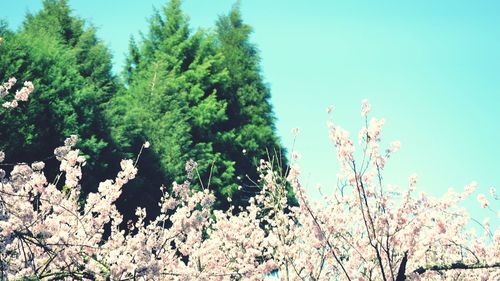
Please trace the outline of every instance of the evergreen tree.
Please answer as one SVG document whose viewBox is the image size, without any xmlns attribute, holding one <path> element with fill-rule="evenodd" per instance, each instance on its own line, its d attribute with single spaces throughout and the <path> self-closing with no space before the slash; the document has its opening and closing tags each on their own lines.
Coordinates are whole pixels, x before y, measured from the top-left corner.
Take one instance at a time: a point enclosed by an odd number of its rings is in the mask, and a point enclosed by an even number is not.
<svg viewBox="0 0 500 281">
<path fill-rule="evenodd" d="M 223 64 L 228 72 L 229 79 L 224 84 L 220 94 L 227 102 L 227 120 L 220 129 L 222 133 L 216 146 L 219 150 L 224 150 L 228 158 L 234 160 L 236 173 L 242 180 L 241 184 L 245 187 L 239 197 L 240 204 L 245 204 L 250 196 L 258 192 L 258 187 L 254 184 L 258 179 L 257 169 L 260 159 L 269 160 L 274 159 L 275 164 L 284 172 L 287 164 L 286 156 L 276 135 L 274 124 L 275 120 L 270 102 L 270 91 L 262 76 L 260 68 L 260 58 L 256 46 L 250 42 L 250 36 L 253 28 L 243 22 L 238 1 L 227 15 L 221 16 L 216 23 L 217 46 L 223 54 Z"/>
<path fill-rule="evenodd" d="M 278 156 L 277 166 L 286 168 L 286 159 L 275 134 L 274 119 L 269 99 L 270 91 L 263 81 L 257 49 L 250 41 L 251 28 L 243 22 L 237 5 L 228 15 L 219 18 L 215 34 L 201 29 L 193 33 L 189 27 L 189 20 L 181 9 L 181 1 L 173 0 L 151 17 L 149 31 L 139 42 L 130 39 L 130 50 L 123 73 L 126 84 L 123 88 L 111 73 L 111 56 L 104 44 L 96 37 L 94 28 L 72 14 L 66 0 L 45 0 L 43 9 L 35 15 L 28 14 L 20 32 L 11 32 L 4 24 L 0 24 L 0 34 L 5 42 L 0 47 L 0 76 L 6 78 L 15 76 L 22 80 L 34 80 L 36 91 L 29 102 L 19 110 L 5 113 L 1 120 L 0 147 L 11 159 L 28 162 L 52 155 L 52 151 L 70 134 L 80 135 L 79 147 L 89 158 L 84 185 L 85 191 L 92 191 L 100 180 L 113 177 L 120 158 L 135 158 L 146 140 L 151 143 L 151 149 L 142 152 L 139 177 L 126 188 L 118 205 L 125 214 L 125 221 L 131 218 L 136 206 L 146 206 L 151 216 L 156 214 L 161 184 L 169 187 L 172 181 L 182 182 L 185 178 L 185 163 L 192 158 L 198 163 L 200 185 L 207 185 L 217 196 L 216 208 L 227 209 L 231 204 L 244 205 L 259 189 L 254 183 L 258 179 L 256 169 L 261 159 Z"/>
<path fill-rule="evenodd" d="M 19 32 L 6 32 L 4 43 L 0 48 L 0 76 L 3 80 L 14 75 L 19 81 L 32 80 L 36 88 L 29 101 L 18 110 L 5 113 L 1 121 L 0 137 L 2 141 L 0 147 L 12 160 L 29 162 L 38 159 L 42 159 L 52 155 L 54 148 L 61 145 L 67 136 L 74 134 L 80 137 L 79 147 L 89 160 L 84 169 L 87 175 L 93 175 L 84 179 L 84 186 L 95 188 L 95 184 L 105 176 L 104 154 L 109 154 L 109 138 L 102 115 L 104 103 L 108 101 L 118 87 L 115 77 L 111 74 L 111 55 L 102 42 L 96 38 L 94 27 L 85 27 L 84 21 L 72 15 L 66 0 L 45 0 L 41 11 L 34 15 L 28 14 Z"/>
<path fill-rule="evenodd" d="M 147 152 L 141 164 L 143 169 L 150 171 L 158 171 L 155 176 L 148 178 L 144 177 L 139 180 L 143 185 L 141 192 L 135 191 L 131 188 L 126 191 L 125 198 L 132 197 L 139 200 L 139 204 L 148 206 L 153 211 L 159 196 L 159 182 L 169 186 L 172 181 L 183 181 L 185 177 L 184 165 L 190 159 L 196 160 L 202 182 L 213 187 L 219 198 L 229 197 L 238 186 L 230 181 L 234 176 L 234 162 L 223 158 L 222 154 L 214 150 L 212 141 L 216 133 L 212 132 L 212 126 L 226 120 L 226 102 L 217 95 L 222 83 L 227 80 L 227 74 L 221 66 L 221 56 L 214 47 L 213 38 L 202 30 L 191 35 L 188 20 L 181 9 L 181 2 L 174 0 L 164 7 L 161 12 L 157 11 L 150 20 L 150 30 L 139 45 L 131 41 L 131 48 L 124 71 L 128 85 L 128 89 L 119 93 L 112 101 L 108 114 L 112 126 L 111 131 L 115 141 L 122 148 L 125 155 L 132 156 L 146 140 L 151 142 L 152 155 Z M 146 160 L 152 158 L 159 160 L 156 164 L 152 161 Z"/>
<path fill-rule="evenodd" d="M 181 9 L 181 0 L 172 0 L 160 11 L 156 11 L 150 20 L 149 32 L 138 45 L 132 38 L 124 72 L 128 88 L 117 95 L 112 101 L 108 116 L 111 121 L 113 138 L 127 156 L 132 156 L 146 140 L 152 143 L 152 154 L 148 156 L 159 160 L 157 165 L 152 161 L 142 161 L 143 165 L 151 166 L 145 170 L 159 172 L 147 182 L 141 181 L 149 188 L 140 194 L 132 189 L 128 190 L 134 198 L 141 198 L 144 205 L 153 204 L 158 195 L 159 182 L 181 181 L 185 178 L 184 163 L 191 158 L 197 162 L 201 181 L 215 191 L 217 198 L 216 208 L 228 208 L 230 204 L 245 205 L 250 196 L 259 190 L 252 182 L 257 180 L 257 168 L 260 159 L 267 159 L 269 154 L 283 155 L 274 131 L 272 110 L 269 100 L 269 90 L 263 82 L 259 68 L 259 59 L 256 49 L 249 41 L 250 27 L 242 23 L 238 8 L 233 9 L 229 17 L 222 17 L 217 24 L 217 35 L 203 30 L 191 34 L 188 19 Z M 283 167 L 287 160 L 281 160 Z"/>
</svg>

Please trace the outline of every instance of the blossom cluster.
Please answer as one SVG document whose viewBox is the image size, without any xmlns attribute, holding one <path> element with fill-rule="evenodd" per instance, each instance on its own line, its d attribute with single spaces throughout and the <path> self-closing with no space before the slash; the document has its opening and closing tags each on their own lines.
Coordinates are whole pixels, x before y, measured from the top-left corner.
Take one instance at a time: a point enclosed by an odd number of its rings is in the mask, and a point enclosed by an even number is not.
<svg viewBox="0 0 500 281">
<path fill-rule="evenodd" d="M 23 87 L 19 90 L 17 90 L 12 101 L 8 101 L 3 103 L 2 106 L 5 108 L 14 108 L 18 106 L 18 101 L 27 101 L 29 96 L 34 89 L 33 83 L 29 81 L 25 81 Z M 16 84 L 17 80 L 15 77 L 11 77 L 8 81 L 0 85 L 0 98 L 4 98 L 5 97 L 9 94 L 9 90 Z"/>
<path fill-rule="evenodd" d="M 146 209 L 136 208 L 136 219 L 123 228 L 123 218 L 115 204 L 127 183 L 138 174 L 137 161 L 122 160 L 117 177 L 100 183 L 97 192 L 88 194 L 81 204 L 80 183 L 83 176 L 81 170 L 86 161 L 75 147 L 78 136 L 72 136 L 54 151 L 65 179 L 64 185 L 57 180 L 49 182 L 43 172 L 44 162 L 16 164 L 8 176 L 3 172 L 0 184 L 0 279 L 13 280 L 26 277 L 38 279 L 129 280 L 260 280 L 274 276 L 282 280 L 443 280 L 447 279 L 480 280 L 500 280 L 500 229 L 492 230 L 486 220 L 478 231 L 470 227 L 471 218 L 460 204 L 474 192 L 476 182 L 466 187 L 464 192 L 449 191 L 441 198 L 434 198 L 422 192 L 415 194 L 418 181 L 416 175 L 409 176 L 408 188 L 394 189 L 384 183 L 382 174 L 391 154 L 400 148 L 400 142 L 393 142 L 382 154 L 380 147 L 383 119 L 367 119 L 371 108 L 367 100 L 362 103 L 362 115 L 367 121 L 359 134 L 362 160 L 358 161 L 354 153 L 356 148 L 347 131 L 331 121 L 329 129 L 342 168 L 336 188 L 320 203 L 310 201 L 300 180 L 300 168 L 295 162 L 284 173 L 274 170 L 272 163 L 262 160 L 259 167 L 261 192 L 249 200 L 247 206 L 225 211 L 212 209 L 215 198 L 212 190 L 191 188 L 191 182 L 196 174 L 197 164 L 191 160 L 186 165 L 187 181 L 160 187 L 163 194 L 159 202 L 160 214 L 151 221 L 146 221 Z M 290 205 L 287 200 L 291 186 L 299 204 Z M 482 205 L 491 205 L 483 194 L 477 198 Z M 499 200 L 492 188 L 492 200 Z"/>
</svg>

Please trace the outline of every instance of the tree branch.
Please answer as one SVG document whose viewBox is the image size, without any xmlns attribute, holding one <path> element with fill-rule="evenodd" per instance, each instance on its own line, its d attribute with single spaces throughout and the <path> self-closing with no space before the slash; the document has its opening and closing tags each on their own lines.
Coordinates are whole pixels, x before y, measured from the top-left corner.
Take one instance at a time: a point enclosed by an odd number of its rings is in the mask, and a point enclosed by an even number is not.
<svg viewBox="0 0 500 281">
<path fill-rule="evenodd" d="M 479 269 L 496 268 L 500 268 L 500 262 L 492 264 L 466 264 L 459 262 L 448 265 L 436 265 L 425 268 L 424 267 L 420 267 L 413 271 L 413 273 L 416 273 L 420 275 L 428 271 L 444 271 L 456 269 L 462 269 L 466 270 Z"/>
</svg>

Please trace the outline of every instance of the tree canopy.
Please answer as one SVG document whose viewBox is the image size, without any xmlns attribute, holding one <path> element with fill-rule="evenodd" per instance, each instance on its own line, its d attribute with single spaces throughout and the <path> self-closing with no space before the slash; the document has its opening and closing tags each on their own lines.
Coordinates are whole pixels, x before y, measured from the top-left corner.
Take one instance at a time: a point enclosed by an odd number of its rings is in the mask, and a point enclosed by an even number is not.
<svg viewBox="0 0 500 281">
<path fill-rule="evenodd" d="M 4 26 L 0 31 L 4 41 L 0 48 L 0 76 L 4 79 L 15 76 L 20 80 L 32 80 L 37 88 L 30 101 L 15 111 L 5 112 L 1 119 L 0 148 L 15 162 L 29 162 L 35 159 L 43 159 L 53 154 L 53 150 L 62 143 L 67 136 L 74 134 L 80 136 L 81 141 L 78 147 L 88 159 L 88 165 L 84 168 L 90 173 L 82 183 L 89 186 L 98 183 L 97 179 L 105 176 L 106 166 L 104 159 L 111 142 L 103 113 L 105 105 L 111 97 L 121 86 L 112 72 L 111 54 L 105 45 L 96 35 L 95 28 L 87 24 L 80 18 L 72 14 L 66 0 L 44 0 L 42 9 L 37 14 L 27 14 L 21 28 L 15 32 Z M 48 174 L 55 176 L 55 170 Z"/>
<path fill-rule="evenodd" d="M 250 40 L 252 29 L 243 20 L 237 3 L 228 14 L 219 17 L 213 30 L 201 29 L 193 30 L 179 0 L 169 1 L 149 18 L 149 29 L 137 39 L 131 37 L 121 80 L 112 73 L 111 52 L 96 35 L 96 29 L 89 23 L 73 14 L 67 0 L 44 0 L 42 9 L 35 14 L 28 13 L 21 27 L 14 32 L 3 22 L 0 32 L 5 42 L 0 47 L 0 75 L 6 79 L 14 76 L 21 80 L 32 80 L 37 89 L 31 100 L 16 111 L 6 112 L 2 119 L 2 124 L 0 149 L 16 162 L 28 162 L 49 157 L 54 149 L 69 135 L 78 135 L 81 140 L 77 146 L 87 157 L 86 176 L 81 183 L 85 194 L 96 189 L 99 181 L 112 177 L 118 168 L 119 158 L 135 158 L 146 141 L 151 142 L 151 149 L 144 151 L 139 164 L 142 171 L 124 192 L 118 204 L 125 214 L 132 215 L 136 206 L 146 206 L 153 216 L 158 209 L 156 202 L 161 195 L 160 186 L 183 180 L 185 173 L 185 163 L 191 160 L 196 161 L 198 184 L 193 185 L 193 189 L 210 188 L 218 198 L 214 206 L 223 209 L 247 204 L 248 199 L 259 191 L 257 168 L 261 159 L 275 158 L 277 167 L 285 169 L 287 162 L 275 131 L 269 88 L 265 83 L 260 70 L 260 59 L 257 48 Z M 55 177 L 58 171 L 49 169 L 46 174 Z"/>
<path fill-rule="evenodd" d="M 138 42 L 132 38 L 124 70 L 125 89 L 113 97 L 107 115 L 111 125 L 111 134 L 124 153 L 130 156 L 137 152 L 145 141 L 151 142 L 157 163 L 149 162 L 152 170 L 159 171 L 164 182 L 179 181 L 185 176 L 184 163 L 191 159 L 197 161 L 200 181 L 215 191 L 218 208 L 228 208 L 231 204 L 242 205 L 259 190 L 253 182 L 258 180 L 256 168 L 261 160 L 282 152 L 273 124 L 274 118 L 269 100 L 270 93 L 261 76 L 258 53 L 255 46 L 249 42 L 251 28 L 243 23 L 237 5 L 228 16 L 223 16 L 218 20 L 216 33 L 200 30 L 194 32 L 190 29 L 188 18 L 181 9 L 181 1 L 173 0 L 152 15 L 149 21 L 149 32 Z"/>
</svg>

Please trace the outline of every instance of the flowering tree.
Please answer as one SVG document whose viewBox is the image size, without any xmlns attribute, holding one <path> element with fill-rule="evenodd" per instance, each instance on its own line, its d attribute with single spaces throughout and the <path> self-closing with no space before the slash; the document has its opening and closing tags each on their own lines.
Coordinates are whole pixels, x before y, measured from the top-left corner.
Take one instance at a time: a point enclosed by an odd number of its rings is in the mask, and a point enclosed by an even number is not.
<svg viewBox="0 0 500 281">
<path fill-rule="evenodd" d="M 18 101 L 27 101 L 30 94 L 34 89 L 33 83 L 29 81 L 25 81 L 23 87 L 15 93 L 14 98 L 13 100 L 2 103 L 2 107 L 7 108 L 14 108 L 18 106 Z M 0 98 L 4 98 L 9 94 L 9 90 L 16 84 L 17 80 L 16 78 L 12 77 L 6 82 L 2 84 L 4 85 L 0 85 Z"/>
<path fill-rule="evenodd" d="M 201 183 L 202 191 L 189 188 L 197 173 L 196 162 L 190 161 L 186 164 L 186 182 L 173 184 L 171 188 L 160 187 L 163 193 L 160 203 L 161 214 L 151 222 L 145 223 L 146 210 L 137 208 L 137 222 L 129 222 L 127 229 L 120 229 L 123 218 L 114 205 L 124 186 L 137 175 L 137 160 L 123 160 L 116 178 L 101 182 L 97 192 L 89 194 L 84 203 L 80 203 L 81 168 L 86 161 L 74 147 L 78 137 L 72 136 L 53 152 L 60 163 L 60 175 L 50 183 L 43 174 L 44 162 L 15 164 L 9 176 L 0 169 L 0 278 L 8 280 L 20 279 L 154 280 L 261 280 L 273 272 L 281 280 L 431 280 L 452 278 L 460 280 L 500 280 L 500 230 L 491 230 L 486 222 L 479 233 L 467 228 L 470 217 L 459 204 L 474 192 L 476 184 L 472 183 L 462 192 L 449 191 L 441 198 L 433 198 L 424 193 L 416 194 L 417 177 L 412 175 L 405 190 L 391 190 L 381 179 L 385 164 L 399 148 L 399 142 L 394 142 L 381 154 L 380 147 L 383 119 L 367 119 L 371 106 L 363 100 L 362 114 L 366 122 L 359 134 L 360 150 L 356 158 L 354 144 L 345 130 L 333 123 L 329 123 L 330 136 L 336 148 L 341 170 L 337 187 L 322 206 L 311 204 L 299 179 L 299 168 L 296 164 L 283 174 L 273 170 L 271 163 L 262 160 L 259 168 L 261 192 L 249 202 L 247 207 L 236 212 L 232 209 L 224 212 L 211 209 L 215 198 L 209 183 Z M 292 186 L 299 201 L 299 207 L 287 206 L 287 189 Z M 483 207 L 489 207 L 488 197 L 479 194 L 478 199 Z M 492 200 L 499 200 L 492 189 Z M 0 163 L 6 157 L 0 152 Z M 146 142 L 140 150 L 150 147 Z"/>
<path fill-rule="evenodd" d="M 407 190 L 392 190 L 382 182 L 382 173 L 387 161 L 400 147 L 399 141 L 392 142 L 384 153 L 380 153 L 381 132 L 385 119 L 368 118 L 370 106 L 367 100 L 362 100 L 362 114 L 366 123 L 361 129 L 358 136 L 361 148 L 360 161 L 356 160 L 354 144 L 346 131 L 332 122 L 328 123 L 331 138 L 336 148 L 341 170 L 337 187 L 324 206 L 311 206 L 298 179 L 299 167 L 293 165 L 287 178 L 299 199 L 300 207 L 293 208 L 290 215 L 279 211 L 274 219 L 279 221 L 273 231 L 280 241 L 278 248 L 281 277 L 286 278 L 314 280 L 326 279 L 357 280 L 454 279 L 477 280 L 497 280 L 500 276 L 500 229 L 492 233 L 486 220 L 482 234 L 478 235 L 473 229 L 467 229 L 470 219 L 467 213 L 459 204 L 475 190 L 476 182 L 471 183 L 461 193 L 450 190 L 441 198 L 433 198 L 424 193 L 415 194 L 417 179 L 415 175 L 410 176 Z M 277 196 L 274 175 L 269 171 L 265 177 L 270 196 Z M 478 199 L 483 207 L 488 207 L 486 195 L 479 194 Z M 492 188 L 491 193 L 494 200 L 499 200 Z"/>
</svg>

